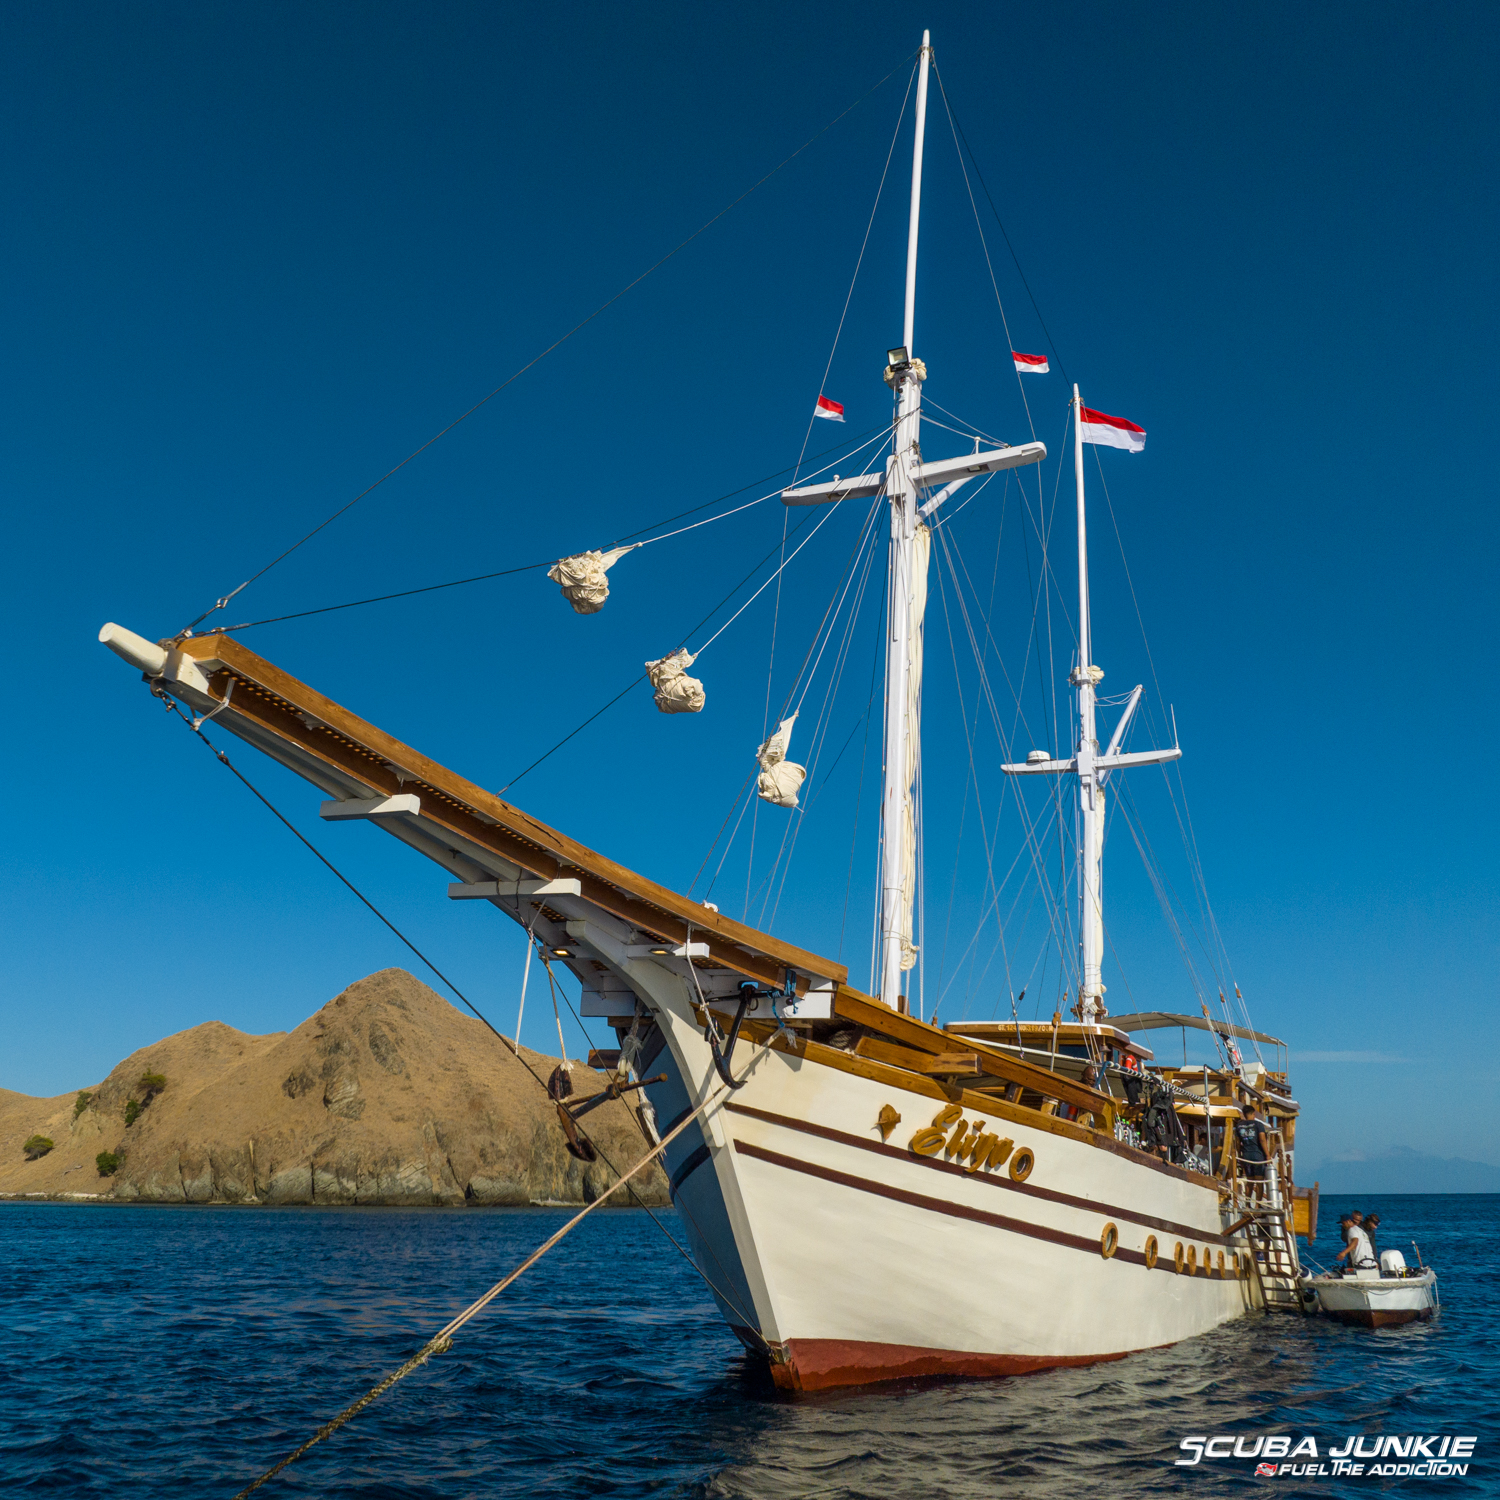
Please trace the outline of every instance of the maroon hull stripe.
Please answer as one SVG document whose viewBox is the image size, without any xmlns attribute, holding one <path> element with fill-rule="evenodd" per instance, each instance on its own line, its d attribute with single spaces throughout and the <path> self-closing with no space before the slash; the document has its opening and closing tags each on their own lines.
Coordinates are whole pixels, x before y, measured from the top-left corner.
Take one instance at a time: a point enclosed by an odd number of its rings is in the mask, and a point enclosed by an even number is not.
<svg viewBox="0 0 1500 1500">
<path fill-rule="evenodd" d="M 793 1158 L 735 1139 L 733 1143 L 737 1153 L 826 1181 L 932 1212 L 966 1220 L 1050 1243 L 1099 1257 L 1101 1252 L 1098 1240 L 943 1200 L 913 1193 Z M 1115 1262 L 1147 1268 L 1144 1253 L 1120 1248 L 1111 1259 Z M 1178 1275 L 1171 1250 L 1159 1255 L 1154 1270 Z M 1234 1279 L 1205 1274 L 1202 1280 Z"/>
<path fill-rule="evenodd" d="M 1189 1242 L 1208 1243 L 1223 1247 L 1233 1246 L 1235 1242 L 1218 1232 L 1188 1226 L 1028 1183 L 1017 1183 L 1007 1175 L 971 1173 L 956 1164 L 929 1157 L 918 1157 L 903 1149 L 871 1141 L 831 1128 L 784 1116 L 730 1101 L 725 1109 L 776 1125 L 890 1158 L 919 1164 L 929 1169 L 1101 1215 L 1106 1218 L 1127 1221 Z"/>
</svg>

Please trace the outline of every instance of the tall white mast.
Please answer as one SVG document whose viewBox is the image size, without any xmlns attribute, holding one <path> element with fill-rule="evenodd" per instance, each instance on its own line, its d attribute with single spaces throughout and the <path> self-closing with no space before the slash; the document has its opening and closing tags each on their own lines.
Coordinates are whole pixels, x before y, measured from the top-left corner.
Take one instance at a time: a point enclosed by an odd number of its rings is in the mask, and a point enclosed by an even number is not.
<svg viewBox="0 0 1500 1500">
<path fill-rule="evenodd" d="M 891 521 L 889 560 L 888 628 L 885 712 L 879 971 L 879 999 L 894 1009 L 904 992 L 904 974 L 916 957 L 910 943 L 910 915 L 915 894 L 915 853 L 911 790 L 917 767 L 918 744 L 911 661 L 913 600 L 918 587 L 925 598 L 925 548 L 922 579 L 915 577 L 921 389 L 925 368 L 913 358 L 916 281 L 923 153 L 930 56 L 930 32 L 924 31 L 919 66 L 905 292 L 903 349 L 894 353 L 886 374 L 898 401 L 894 452 L 886 472 Z"/>
<path fill-rule="evenodd" d="M 1072 396 L 1077 524 L 1079 611 L 1078 662 L 1069 677 L 1078 694 L 1078 724 L 1074 756 L 1067 760 L 1049 758 L 1045 752 L 1033 751 L 1025 764 L 1008 764 L 1001 768 L 1008 774 L 1076 774 L 1078 781 L 1079 996 L 1077 1009 L 1084 1024 L 1096 1024 L 1106 1013 L 1101 975 L 1104 937 L 1102 898 L 1102 861 L 1105 821 L 1105 784 L 1112 769 L 1174 760 L 1181 755 L 1180 748 L 1119 754 L 1118 748 L 1143 691 L 1138 684 L 1131 693 L 1106 749 L 1101 754 L 1097 740 L 1095 688 L 1105 674 L 1092 660 L 1083 447 L 1083 410 L 1079 388 L 1075 383 Z"/>
<path fill-rule="evenodd" d="M 833 479 L 781 492 L 785 505 L 820 505 L 886 494 L 890 509 L 886 670 L 878 943 L 872 988 L 886 1005 L 897 1009 L 907 994 L 905 975 L 919 961 L 912 924 L 917 887 L 917 835 L 913 790 L 920 772 L 920 719 L 924 615 L 930 535 L 924 523 L 959 487 L 981 476 L 1040 462 L 1046 455 L 1045 444 L 1033 441 L 924 463 L 920 446 L 921 385 L 928 371 L 914 353 L 916 283 L 926 111 L 931 58 L 930 33 L 924 31 L 919 60 L 902 347 L 888 351 L 885 379 L 896 395 L 894 447 L 884 473 Z"/>
<path fill-rule="evenodd" d="M 1095 687 L 1104 674 L 1092 663 L 1081 403 L 1077 384 L 1073 388 L 1079 603 L 1079 635 L 1078 662 L 1070 678 L 1078 693 L 1078 731 L 1075 760 L 1078 783 L 1078 888 L 1080 908 L 1080 1018 L 1088 1024 L 1104 1013 L 1101 975 L 1103 940 L 1102 897 L 1102 854 L 1105 807 L 1103 780 L 1097 772 L 1098 747 L 1095 722 Z"/>
</svg>

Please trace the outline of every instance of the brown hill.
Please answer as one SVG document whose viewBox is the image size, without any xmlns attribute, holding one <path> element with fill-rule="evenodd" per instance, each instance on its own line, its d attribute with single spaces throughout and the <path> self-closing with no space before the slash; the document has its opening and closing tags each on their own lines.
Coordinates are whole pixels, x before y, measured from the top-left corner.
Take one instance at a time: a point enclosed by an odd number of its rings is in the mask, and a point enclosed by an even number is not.
<svg viewBox="0 0 1500 1500">
<path fill-rule="evenodd" d="M 390 968 L 353 984 L 292 1032 L 253 1037 L 212 1021 L 135 1052 L 116 1067 L 75 1117 L 75 1093 L 40 1099 L 0 1090 L 0 1196 L 111 1196 L 117 1200 L 208 1203 L 514 1204 L 591 1201 L 615 1179 L 603 1162 L 583 1164 L 567 1153 L 554 1107 L 506 1044 L 403 970 Z M 640 1123 L 622 1101 L 591 1111 L 586 1130 L 604 1154 L 623 1171 L 646 1150 Z M 165 1077 L 166 1085 L 127 1127 L 126 1102 L 143 1097 L 139 1082 L 147 1072 Z M 667 1202 L 665 1176 L 653 1165 L 637 1181 L 643 1198 L 654 1205 Z M 584 1098 L 606 1086 L 603 1076 L 574 1062 L 574 1092 Z M 36 1161 L 26 1161 L 22 1146 L 33 1133 L 52 1138 L 56 1148 Z M 114 1177 L 99 1177 L 94 1157 L 105 1150 L 123 1157 Z M 522 1055 L 545 1080 L 558 1060 L 523 1048 Z"/>
</svg>

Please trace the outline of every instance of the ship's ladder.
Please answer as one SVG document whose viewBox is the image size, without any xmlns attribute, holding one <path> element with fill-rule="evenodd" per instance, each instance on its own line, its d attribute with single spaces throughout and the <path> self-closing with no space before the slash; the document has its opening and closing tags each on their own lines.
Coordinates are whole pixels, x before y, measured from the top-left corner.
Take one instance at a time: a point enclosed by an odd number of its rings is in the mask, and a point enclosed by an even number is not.
<svg viewBox="0 0 1500 1500">
<path fill-rule="evenodd" d="M 1249 1240 L 1251 1263 L 1266 1311 L 1303 1311 L 1303 1304 L 1298 1285 L 1302 1273 L 1294 1233 L 1282 1187 L 1282 1163 L 1278 1160 L 1267 1164 L 1265 1179 L 1253 1179 L 1237 1172 L 1233 1182 L 1235 1202 L 1244 1209 L 1241 1223 Z"/>
</svg>

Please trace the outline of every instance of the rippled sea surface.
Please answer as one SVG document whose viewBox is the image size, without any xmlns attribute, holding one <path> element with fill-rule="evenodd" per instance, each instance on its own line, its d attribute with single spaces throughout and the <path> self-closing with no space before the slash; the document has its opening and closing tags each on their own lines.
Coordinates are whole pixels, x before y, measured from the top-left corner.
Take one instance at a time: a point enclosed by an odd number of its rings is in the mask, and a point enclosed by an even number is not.
<svg viewBox="0 0 1500 1500">
<path fill-rule="evenodd" d="M 470 1497 L 636 1495 L 739 1497 L 1089 1497 L 1130 1493 L 1226 1494 L 1268 1485 L 1282 1495 L 1399 1491 L 1500 1494 L 1500 1197 L 1382 1198 L 1383 1244 L 1408 1250 L 1413 1237 L 1439 1270 L 1444 1309 L 1432 1323 L 1368 1332 L 1292 1315 L 1248 1318 L 1205 1337 L 1114 1363 L 999 1382 L 908 1385 L 789 1400 L 777 1395 L 720 1322 L 696 1276 L 643 1212 L 605 1210 L 590 1217 L 435 1359 L 256 1494 L 260 1496 Z M 429 1334 L 566 1221 L 566 1211 L 96 1207 L 0 1205 L 0 1495 L 231 1496 L 411 1354 Z M 1467 1479 L 1255 1479 L 1249 1459 L 1175 1467 L 1186 1434 L 1314 1434 L 1322 1452 L 1351 1432 L 1477 1434 L 1481 1440 Z M 1324 1197 L 1319 1258 L 1331 1258 L 1341 1200 Z M 915 1273 L 940 1274 L 941 1243 Z"/>
</svg>

